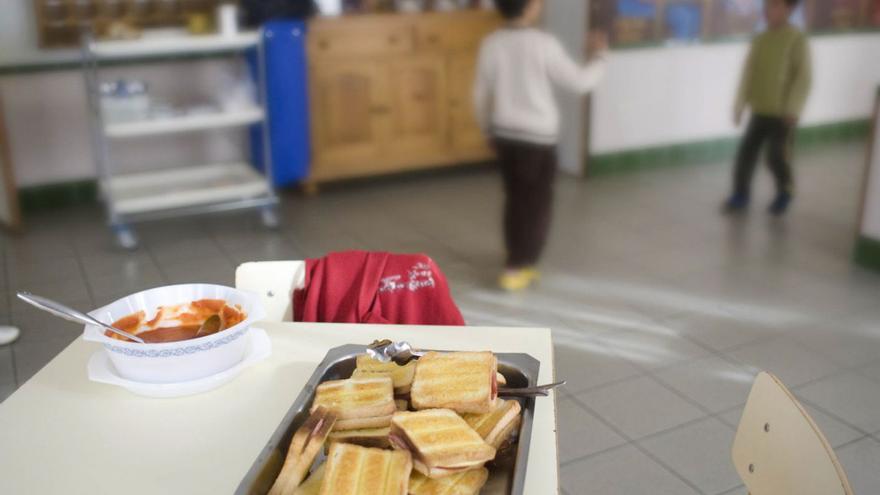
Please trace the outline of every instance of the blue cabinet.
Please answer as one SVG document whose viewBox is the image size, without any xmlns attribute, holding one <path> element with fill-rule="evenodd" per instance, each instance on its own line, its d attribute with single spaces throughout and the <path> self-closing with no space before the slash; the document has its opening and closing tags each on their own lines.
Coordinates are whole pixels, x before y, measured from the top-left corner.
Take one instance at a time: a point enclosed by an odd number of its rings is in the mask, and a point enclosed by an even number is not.
<svg viewBox="0 0 880 495">
<path fill-rule="evenodd" d="M 265 81 L 266 99 L 265 106 L 268 112 L 269 132 L 269 148 L 271 152 L 272 172 L 271 177 L 275 186 L 286 186 L 298 183 L 308 177 L 311 154 L 310 146 L 308 80 L 306 46 L 307 23 L 300 21 L 284 21 L 268 21 L 263 27 L 263 47 L 265 59 Z M 250 129 L 252 161 L 262 171 L 265 167 L 262 143 L 262 130 L 258 125 Z M 256 54 L 252 54 L 252 71 L 257 66 L 255 58 Z"/>
</svg>

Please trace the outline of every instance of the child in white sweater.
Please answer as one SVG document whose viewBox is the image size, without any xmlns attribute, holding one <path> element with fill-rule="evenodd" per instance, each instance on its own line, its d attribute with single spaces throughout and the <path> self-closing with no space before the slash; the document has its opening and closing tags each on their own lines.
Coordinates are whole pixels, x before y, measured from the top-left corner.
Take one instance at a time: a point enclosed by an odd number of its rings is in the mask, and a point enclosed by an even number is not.
<svg viewBox="0 0 880 495">
<path fill-rule="evenodd" d="M 507 251 L 506 268 L 499 280 L 500 287 L 507 290 L 519 290 L 527 288 L 540 277 L 536 267 L 548 233 L 552 215 L 553 185 L 556 168 L 556 145 L 558 141 L 560 118 L 553 90 L 554 85 L 576 93 L 585 94 L 592 90 L 604 76 L 607 43 L 604 34 L 591 36 L 588 50 L 596 56 L 584 67 L 574 61 L 555 37 L 535 27 L 541 18 L 544 0 L 494 0 L 498 9 L 508 22 L 503 28 L 488 36 L 481 45 L 474 91 L 474 101 L 477 117 L 484 130 L 493 141 L 501 168 L 506 196 L 504 212 L 504 232 Z"/>
</svg>

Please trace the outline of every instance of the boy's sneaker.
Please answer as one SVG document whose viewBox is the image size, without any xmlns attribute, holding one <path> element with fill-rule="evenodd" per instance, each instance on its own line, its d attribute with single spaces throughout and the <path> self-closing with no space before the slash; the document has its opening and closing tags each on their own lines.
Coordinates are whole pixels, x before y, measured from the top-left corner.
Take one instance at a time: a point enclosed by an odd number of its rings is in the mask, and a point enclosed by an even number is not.
<svg viewBox="0 0 880 495">
<path fill-rule="evenodd" d="M 784 215 L 787 211 L 790 205 L 792 198 L 791 193 L 779 193 L 771 204 L 769 205 L 768 210 L 769 213 L 775 216 L 780 216 Z"/>
<path fill-rule="evenodd" d="M 524 290 L 530 286 L 540 278 L 540 272 L 533 268 L 523 268 L 521 269 L 507 269 L 499 278 L 499 285 L 503 290 L 512 292 Z"/>
<path fill-rule="evenodd" d="M 722 206 L 722 212 L 726 214 L 735 214 L 740 213 L 746 210 L 749 204 L 749 198 L 747 195 L 739 194 L 734 194 L 727 200 L 726 200 Z"/>
</svg>

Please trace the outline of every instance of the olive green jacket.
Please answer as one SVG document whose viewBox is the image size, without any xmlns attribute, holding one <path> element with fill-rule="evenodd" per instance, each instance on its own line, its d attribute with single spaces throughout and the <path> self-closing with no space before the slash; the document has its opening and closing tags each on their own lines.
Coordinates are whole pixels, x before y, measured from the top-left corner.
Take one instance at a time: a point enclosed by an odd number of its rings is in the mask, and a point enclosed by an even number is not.
<svg viewBox="0 0 880 495">
<path fill-rule="evenodd" d="M 736 104 L 736 112 L 741 112 L 747 105 L 754 114 L 778 117 L 796 118 L 801 115 L 810 90 L 812 79 L 812 72 L 810 50 L 807 36 L 795 27 L 788 25 L 775 29 L 770 29 L 754 38 L 743 73 Z"/>
</svg>

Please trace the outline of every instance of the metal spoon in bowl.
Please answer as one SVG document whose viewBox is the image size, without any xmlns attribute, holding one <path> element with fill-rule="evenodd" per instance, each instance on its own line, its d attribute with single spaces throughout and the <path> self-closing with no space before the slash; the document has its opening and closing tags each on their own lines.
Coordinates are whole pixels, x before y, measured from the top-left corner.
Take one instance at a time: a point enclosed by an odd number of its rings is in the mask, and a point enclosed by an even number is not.
<svg viewBox="0 0 880 495">
<path fill-rule="evenodd" d="M 210 335 L 216 333 L 222 329 L 222 321 L 219 314 L 214 314 L 207 318 L 202 324 L 198 330 L 195 336 L 198 337 Z"/>
<path fill-rule="evenodd" d="M 82 324 L 98 326 L 118 335 L 139 343 L 146 343 L 143 339 L 132 334 L 124 331 L 102 322 L 84 313 L 52 300 L 23 291 L 16 294 L 18 298 L 32 305 L 37 308 L 61 318 L 69 321 Z"/>
</svg>

